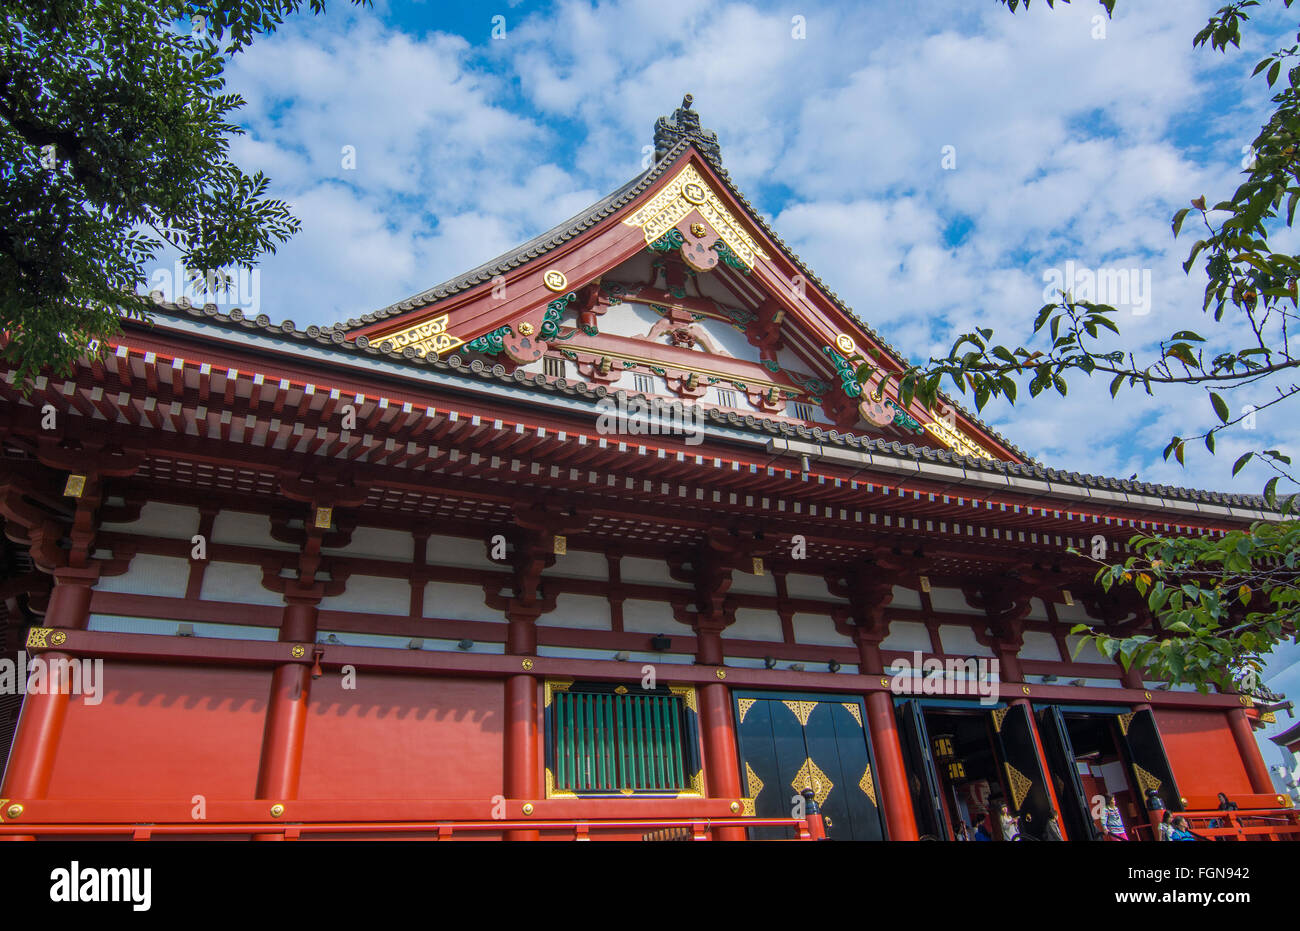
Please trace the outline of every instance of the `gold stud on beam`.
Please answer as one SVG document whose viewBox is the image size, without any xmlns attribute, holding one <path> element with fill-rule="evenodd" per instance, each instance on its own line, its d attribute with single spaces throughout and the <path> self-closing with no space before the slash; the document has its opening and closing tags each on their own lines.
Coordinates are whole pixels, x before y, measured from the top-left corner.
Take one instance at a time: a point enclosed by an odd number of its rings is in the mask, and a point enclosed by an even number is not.
<svg viewBox="0 0 1300 931">
<path fill-rule="evenodd" d="M 70 474 L 67 479 L 63 495 L 69 497 L 80 498 L 84 493 L 86 482 L 86 476 L 79 474 Z"/>
<path fill-rule="evenodd" d="M 756 576 L 764 576 L 764 571 L 763 560 L 759 557 L 752 557 L 752 573 Z"/>
<path fill-rule="evenodd" d="M 315 510 L 314 526 L 318 529 L 329 529 L 332 523 L 332 507 L 317 507 Z"/>
<path fill-rule="evenodd" d="M 923 575 L 919 576 L 920 591 L 924 593 L 930 593 L 931 589 L 930 580 L 929 582 L 928 576 Z"/>
<path fill-rule="evenodd" d="M 279 818 L 284 814 L 285 808 L 283 804 L 277 803 L 270 807 L 270 813 L 272 817 Z"/>
<path fill-rule="evenodd" d="M 526 802 L 522 807 L 522 811 L 525 816 L 531 815 L 534 810 L 534 805 L 530 802 Z"/>
<path fill-rule="evenodd" d="M 562 535 L 554 535 L 554 545 L 553 550 L 555 555 L 567 555 L 567 537 Z"/>
<path fill-rule="evenodd" d="M 1062 590 L 1063 603 L 1067 606 L 1074 606 L 1074 601 L 1071 592 L 1068 590 Z"/>
</svg>

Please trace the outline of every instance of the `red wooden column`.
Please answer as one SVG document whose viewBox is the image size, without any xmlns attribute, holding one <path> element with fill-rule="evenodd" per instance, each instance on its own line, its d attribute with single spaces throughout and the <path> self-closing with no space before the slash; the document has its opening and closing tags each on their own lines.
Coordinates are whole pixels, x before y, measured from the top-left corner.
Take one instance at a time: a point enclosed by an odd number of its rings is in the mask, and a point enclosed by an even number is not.
<svg viewBox="0 0 1300 931">
<path fill-rule="evenodd" d="M 304 646 L 303 657 L 292 657 L 291 648 L 286 647 L 286 661 L 277 666 L 273 673 L 266 717 L 256 792 L 256 798 L 279 802 L 295 799 L 298 793 L 310 691 L 312 660 L 317 628 L 318 608 L 321 592 L 318 585 L 312 588 L 287 591 L 278 642 Z M 281 834 L 253 835 L 260 840 L 283 839 Z"/>
<path fill-rule="evenodd" d="M 51 688 L 41 693 L 25 695 L 21 713 L 13 741 L 1 795 L 7 798 L 45 798 L 70 698 L 68 688 Z M 66 629 L 84 629 L 88 619 L 92 587 L 98 576 L 97 566 L 87 569 L 59 569 L 54 572 L 54 585 L 42 626 Z M 41 656 L 45 661 L 72 660 L 68 655 L 58 652 L 42 652 Z"/>
<path fill-rule="evenodd" d="M 881 802 L 890 840 L 919 840 L 908 779 L 890 692 L 873 690 L 865 695 L 868 731 L 878 770 L 877 775 Z M 883 675 L 883 661 L 879 637 L 860 627 L 854 627 L 855 641 L 858 647 L 860 672 L 867 675 Z"/>
<path fill-rule="evenodd" d="M 537 639 L 536 628 L 537 610 L 522 610 L 516 607 L 506 611 L 508 623 L 506 653 L 520 658 L 521 673 L 507 677 L 505 685 L 505 735 L 504 758 L 505 768 L 504 791 L 508 800 L 535 800 L 540 794 L 538 771 L 537 682 L 534 676 L 522 671 L 523 657 L 535 656 Z M 506 840 L 539 840 L 539 832 L 533 830 L 505 831 Z M 510 811 L 510 818 L 518 818 L 521 813 Z"/>
<path fill-rule="evenodd" d="M 26 799 L 44 799 L 47 794 L 71 696 L 67 684 L 61 688 L 51 687 L 40 693 L 26 693 L 14 736 L 0 796 L 19 804 Z M 82 569 L 59 569 L 53 572 L 55 582 L 42 626 L 66 629 L 84 629 L 88 621 L 92 587 L 98 576 L 98 567 Z M 74 658 L 63 653 L 42 651 L 41 656 L 44 661 L 70 661 Z M 9 839 L 35 839 L 29 835 L 10 835 Z"/>
<path fill-rule="evenodd" d="M 1240 755 L 1251 783 L 1253 792 L 1257 794 L 1275 794 L 1275 790 L 1266 765 L 1254 736 L 1245 708 L 1233 708 L 1228 713 L 1229 724 Z"/>
<path fill-rule="evenodd" d="M 743 797 L 738 766 L 738 744 L 729 688 L 719 680 L 701 687 L 699 717 L 704 749 L 704 765 L 709 797 L 738 799 Z M 716 667 L 723 673 L 722 624 L 701 621 L 696 624 L 697 648 L 696 663 Z M 719 840 L 746 840 L 746 831 L 742 828 L 715 828 L 714 837 Z"/>
</svg>

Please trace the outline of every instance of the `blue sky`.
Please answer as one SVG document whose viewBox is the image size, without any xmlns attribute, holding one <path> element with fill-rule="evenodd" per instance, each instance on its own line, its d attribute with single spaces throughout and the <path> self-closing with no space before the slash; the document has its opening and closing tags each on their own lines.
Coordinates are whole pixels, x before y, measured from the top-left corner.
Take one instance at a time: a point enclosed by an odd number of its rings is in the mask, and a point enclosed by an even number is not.
<svg viewBox="0 0 1300 931">
<path fill-rule="evenodd" d="M 946 351 L 955 333 L 980 324 L 1020 342 L 1043 299 L 1044 272 L 1072 260 L 1080 267 L 1133 269 L 1150 272 L 1150 312 L 1121 316 L 1122 347 L 1138 350 L 1180 328 L 1202 328 L 1201 277 L 1181 271 L 1190 239 L 1173 240 L 1168 218 L 1197 194 L 1224 200 L 1238 183 L 1243 151 L 1269 110 L 1265 85 L 1249 73 L 1264 52 L 1294 41 L 1295 21 L 1266 5 L 1237 52 L 1193 50 L 1191 40 L 1220 0 L 1152 4 L 1122 1 L 1100 35 L 1098 5 L 1083 0 L 1051 12 L 1042 1 L 1015 17 L 990 0 L 771 4 L 675 0 L 503 3 L 378 2 L 366 11 L 333 1 L 325 17 L 297 16 L 230 66 L 229 83 L 249 101 L 233 154 L 244 170 L 264 170 L 304 224 L 301 234 L 261 264 L 260 312 L 305 325 L 357 317 L 464 271 L 569 217 L 637 174 L 655 121 L 691 92 L 704 124 L 719 134 L 726 169 L 782 237 L 864 319 L 914 359 Z M 1169 435 L 1200 432 L 1211 411 L 1203 389 L 1112 399 L 1103 380 L 1072 383 L 1069 398 L 987 407 L 984 418 L 1032 455 L 1058 468 L 1218 490 L 1258 491 L 1269 474 L 1253 467 L 1232 479 L 1231 463 L 1250 447 L 1300 450 L 1298 417 L 1281 407 L 1259 413 L 1255 431 L 1220 436 L 1218 457 L 1192 452 L 1184 469 L 1160 459 Z M 1300 650 L 1293 645 L 1274 659 L 1268 680 L 1300 696 Z M 1264 400 L 1263 388 L 1231 399 L 1234 406 Z M 342 167 L 344 146 L 355 148 L 356 168 Z M 1300 252 L 1289 233 L 1274 242 Z"/>
</svg>

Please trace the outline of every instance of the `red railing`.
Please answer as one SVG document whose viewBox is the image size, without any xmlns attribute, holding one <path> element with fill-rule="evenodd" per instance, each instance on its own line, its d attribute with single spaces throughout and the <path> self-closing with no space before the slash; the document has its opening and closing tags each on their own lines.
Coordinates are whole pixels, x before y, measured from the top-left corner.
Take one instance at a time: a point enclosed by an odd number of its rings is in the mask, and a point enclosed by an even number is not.
<svg viewBox="0 0 1300 931">
<path fill-rule="evenodd" d="M 441 840 L 466 835 L 512 831 L 536 831 L 559 836 L 548 839 L 590 840 L 599 839 L 601 834 L 644 835 L 676 828 L 688 830 L 692 841 L 710 840 L 710 830 L 721 828 L 785 827 L 793 830 L 793 840 L 813 840 L 813 834 L 807 819 L 742 817 L 731 818 L 577 821 L 498 820 L 447 822 L 419 821 L 393 822 L 328 822 L 287 824 L 258 822 L 226 823 L 95 824 L 89 823 L 0 824 L 0 837 L 36 837 L 114 836 L 139 840 L 162 836 L 218 835 L 223 836 L 257 835 L 272 839 L 298 840 L 311 835 L 369 835 L 369 839 L 389 838 Z"/>
<path fill-rule="evenodd" d="M 1273 808 L 1225 811 L 1217 810 L 1191 810 L 1174 813 L 1173 817 L 1185 817 L 1191 832 L 1201 838 L 1239 841 L 1254 840 L 1283 840 L 1300 841 L 1300 810 Z M 1151 825 L 1142 827 L 1140 834 L 1142 840 L 1152 840 L 1158 836 L 1160 822 L 1163 817 L 1163 811 L 1148 812 L 1151 817 Z"/>
</svg>

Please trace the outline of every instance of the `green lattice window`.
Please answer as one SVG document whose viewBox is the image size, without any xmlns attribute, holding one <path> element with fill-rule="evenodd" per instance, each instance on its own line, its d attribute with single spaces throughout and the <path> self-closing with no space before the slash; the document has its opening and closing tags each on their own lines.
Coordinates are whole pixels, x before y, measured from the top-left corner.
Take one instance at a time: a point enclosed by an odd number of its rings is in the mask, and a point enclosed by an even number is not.
<svg viewBox="0 0 1300 931">
<path fill-rule="evenodd" d="M 547 707 L 548 767 L 552 791 L 582 795 L 610 793 L 671 794 L 698 790 L 698 758 L 693 694 L 688 690 L 640 690 L 639 685 L 619 686 L 600 683 L 580 685 L 559 683 L 548 689 L 550 699 Z"/>
</svg>

